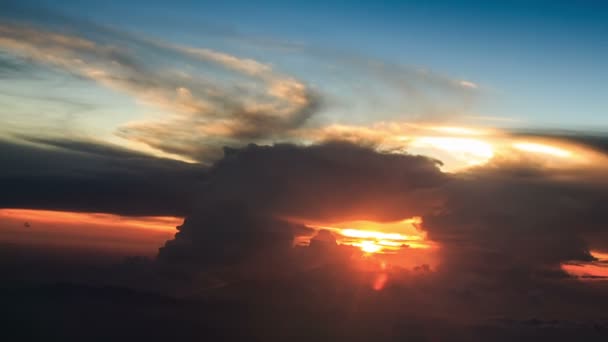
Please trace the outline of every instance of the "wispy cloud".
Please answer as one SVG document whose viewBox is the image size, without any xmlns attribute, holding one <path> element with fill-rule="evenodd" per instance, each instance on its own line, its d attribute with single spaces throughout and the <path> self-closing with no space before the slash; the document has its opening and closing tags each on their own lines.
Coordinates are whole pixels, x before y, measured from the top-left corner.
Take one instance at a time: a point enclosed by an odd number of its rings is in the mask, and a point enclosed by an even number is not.
<svg viewBox="0 0 608 342">
<path fill-rule="evenodd" d="M 336 81 L 313 88 L 301 79 L 279 71 L 271 64 L 203 47 L 188 46 L 104 28 L 93 27 L 78 33 L 65 29 L 50 29 L 30 24 L 5 23 L 0 25 L 0 48 L 17 59 L 27 60 L 68 73 L 129 96 L 145 108 L 155 109 L 157 113 L 127 120 L 114 129 L 115 135 L 131 146 L 144 146 L 165 156 L 170 155 L 193 161 L 209 162 L 221 158 L 223 146 L 239 147 L 249 143 L 296 142 L 315 142 L 329 140 L 346 140 L 363 145 L 384 144 L 385 149 L 403 149 L 403 141 L 394 142 L 403 132 L 404 122 L 443 120 L 466 113 L 478 92 L 478 85 L 470 81 L 454 79 L 426 69 L 402 66 L 351 55 L 334 53 L 303 46 L 298 52 L 310 55 L 314 59 L 329 61 L 338 68 L 328 70 L 321 68 L 315 72 L 327 73 L 323 78 Z M 357 116 L 359 110 L 374 112 L 362 121 Z M 338 91 L 341 83 L 347 87 Z"/>
<path fill-rule="evenodd" d="M 159 150 L 201 159 L 206 159 L 200 154 L 203 144 L 207 150 L 231 144 L 243 138 L 254 140 L 267 139 L 276 134 L 302 125 L 317 109 L 318 99 L 304 82 L 277 72 L 270 66 L 251 59 L 241 58 L 213 50 L 182 46 L 146 39 L 128 38 L 135 41 L 131 46 L 117 45 L 62 33 L 57 33 L 26 26 L 5 24 L 0 27 L 0 47 L 16 55 L 58 68 L 93 81 L 108 88 L 131 95 L 141 103 L 158 107 L 168 113 L 167 117 L 156 120 L 145 119 L 138 122 L 130 122 L 119 128 L 117 134 L 124 138 L 144 143 Z M 191 65 L 200 63 L 187 72 L 173 68 L 167 56 L 174 57 Z M 206 69 L 201 67 L 200 62 L 208 64 Z M 150 61 L 160 57 L 161 63 Z"/>
</svg>

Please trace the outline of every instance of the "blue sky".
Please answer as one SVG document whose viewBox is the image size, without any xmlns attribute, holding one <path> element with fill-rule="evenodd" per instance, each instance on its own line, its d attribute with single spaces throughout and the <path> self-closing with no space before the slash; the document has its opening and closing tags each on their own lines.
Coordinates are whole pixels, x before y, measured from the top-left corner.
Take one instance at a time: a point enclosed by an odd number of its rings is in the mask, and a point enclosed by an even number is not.
<svg viewBox="0 0 608 342">
<path fill-rule="evenodd" d="M 513 128 L 540 129 L 607 130 L 608 126 L 608 6 L 599 1 L 384 1 L 146 1 L 110 2 L 73 0 L 53 1 L 18 1 L 0 12 L 3 18 L 52 31 L 85 36 L 95 41 L 101 36 L 104 43 L 112 45 L 117 36 L 132 34 L 183 46 L 208 49 L 272 66 L 274 74 L 300 81 L 321 97 L 323 107 L 312 122 L 316 124 L 370 124 L 377 122 L 440 121 Z M 110 137 L 121 122 L 143 118 L 151 112 L 153 116 L 171 115 L 171 111 L 143 108 L 130 95 L 108 89 L 102 84 L 71 77 L 69 72 L 60 88 L 56 86 L 57 77 L 45 77 L 46 83 L 19 76 L 10 87 L 14 92 L 36 95 L 46 86 L 53 97 L 90 105 L 89 114 L 74 124 L 84 131 L 98 130 Z M 163 67 L 191 67 L 166 53 L 160 55 L 146 52 L 144 59 L 148 67 L 161 60 Z M 14 96 L 3 94 L 5 108 L 29 106 Z M 461 82 L 475 86 L 467 89 L 451 89 Z M 55 112 L 74 110 L 58 104 Z M 116 33 L 96 33 L 100 26 Z M 203 65 L 187 71 L 203 72 Z M 223 75 L 221 81 L 232 80 L 231 75 Z M 126 38 L 119 38 L 118 43 L 130 44 Z M 29 105 L 35 111 L 38 99 Z M 4 118 L 14 114 L 4 110 Z M 218 71 L 204 70 L 214 76 Z"/>
</svg>

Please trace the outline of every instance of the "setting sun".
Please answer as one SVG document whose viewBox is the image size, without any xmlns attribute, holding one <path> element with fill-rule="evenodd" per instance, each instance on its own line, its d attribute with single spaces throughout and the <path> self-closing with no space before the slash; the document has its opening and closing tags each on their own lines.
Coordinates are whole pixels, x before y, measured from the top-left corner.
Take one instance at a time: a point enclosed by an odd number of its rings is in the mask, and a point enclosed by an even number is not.
<svg viewBox="0 0 608 342">
<path fill-rule="evenodd" d="M 363 252 L 370 253 L 374 253 L 378 252 L 382 250 L 382 246 L 381 246 L 377 244 L 372 241 L 366 240 L 364 240 L 358 243 L 353 243 L 354 246 L 356 246 L 360 247 Z"/>
<path fill-rule="evenodd" d="M 418 228 L 421 223 L 421 218 L 415 217 L 413 218 L 390 222 L 378 222 L 362 220 L 343 222 L 326 225 L 307 225 L 314 229 L 323 229 L 328 230 L 335 234 L 338 244 L 357 247 L 366 253 L 394 253 L 404 248 L 421 249 L 431 248 L 432 243 L 426 240 L 426 233 Z"/>
</svg>

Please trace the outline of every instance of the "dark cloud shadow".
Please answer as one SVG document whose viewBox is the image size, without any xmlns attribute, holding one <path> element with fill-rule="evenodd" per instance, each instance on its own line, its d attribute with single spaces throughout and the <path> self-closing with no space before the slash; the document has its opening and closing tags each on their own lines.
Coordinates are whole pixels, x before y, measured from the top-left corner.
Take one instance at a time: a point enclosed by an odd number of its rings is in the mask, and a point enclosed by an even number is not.
<svg viewBox="0 0 608 342">
<path fill-rule="evenodd" d="M 76 141 L 61 139 L 28 138 L 29 144 L 0 141 L 0 186 L 3 190 L 0 199 L 0 207 L 9 208 L 29 208 L 103 212 L 130 215 L 173 215 L 180 216 L 188 213 L 196 186 L 204 180 L 205 170 L 199 165 L 153 157 L 113 146 L 84 141 Z"/>
</svg>

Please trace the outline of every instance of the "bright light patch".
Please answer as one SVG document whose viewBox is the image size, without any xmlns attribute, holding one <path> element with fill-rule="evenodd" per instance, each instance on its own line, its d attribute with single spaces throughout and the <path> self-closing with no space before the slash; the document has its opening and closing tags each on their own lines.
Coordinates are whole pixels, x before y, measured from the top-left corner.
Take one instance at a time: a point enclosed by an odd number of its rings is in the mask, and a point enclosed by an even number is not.
<svg viewBox="0 0 608 342">
<path fill-rule="evenodd" d="M 483 131 L 478 129 L 462 127 L 450 126 L 435 126 L 430 128 L 434 131 L 451 134 L 460 135 L 484 135 L 487 133 Z"/>
<path fill-rule="evenodd" d="M 608 252 L 590 251 L 590 254 L 595 258 L 599 260 L 605 261 L 603 260 L 608 260 Z"/>
<path fill-rule="evenodd" d="M 341 229 L 340 234 L 347 237 L 362 238 L 367 239 L 371 238 L 375 239 L 394 240 L 400 240 L 404 241 L 410 239 L 406 236 L 401 234 L 395 233 L 384 233 L 376 231 L 369 231 L 353 229 Z M 419 237 L 414 237 L 415 239 L 419 239 Z"/>
<path fill-rule="evenodd" d="M 357 221 L 343 222 L 330 225 L 308 225 L 309 227 L 317 229 L 324 229 L 332 231 L 336 235 L 338 244 L 359 247 L 364 253 L 381 253 L 388 254 L 397 252 L 403 248 L 424 249 L 430 248 L 431 244 L 425 240 L 425 233 L 417 228 L 422 221 L 418 216 L 410 219 L 392 222 L 377 222 L 361 220 Z"/>
<path fill-rule="evenodd" d="M 381 291 L 385 286 L 388 280 L 388 275 L 385 273 L 380 273 L 375 277 L 373 282 L 372 287 L 375 291 Z"/>
<path fill-rule="evenodd" d="M 588 262 L 572 262 L 564 263 L 560 266 L 565 272 L 580 279 L 591 280 L 608 280 L 608 252 L 590 251 L 591 256 L 599 260 Z"/>
<path fill-rule="evenodd" d="M 356 246 L 360 247 L 363 252 L 370 253 L 374 253 L 378 252 L 382 250 L 382 246 L 379 245 L 372 241 L 366 240 L 365 240 L 358 243 L 353 243 L 354 246 Z"/>
<path fill-rule="evenodd" d="M 427 136 L 414 139 L 409 149 L 414 151 L 436 156 L 441 159 L 443 153 L 456 161 L 467 166 L 479 165 L 485 163 L 494 156 L 494 149 L 491 143 L 478 139 L 462 137 L 434 137 Z"/>
<path fill-rule="evenodd" d="M 564 158 L 570 157 L 572 153 L 570 151 L 557 147 L 545 144 L 526 142 L 520 142 L 515 144 L 514 142 L 513 147 L 519 150 L 527 152 L 537 153 L 549 155 L 557 157 Z"/>
</svg>

